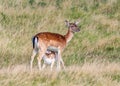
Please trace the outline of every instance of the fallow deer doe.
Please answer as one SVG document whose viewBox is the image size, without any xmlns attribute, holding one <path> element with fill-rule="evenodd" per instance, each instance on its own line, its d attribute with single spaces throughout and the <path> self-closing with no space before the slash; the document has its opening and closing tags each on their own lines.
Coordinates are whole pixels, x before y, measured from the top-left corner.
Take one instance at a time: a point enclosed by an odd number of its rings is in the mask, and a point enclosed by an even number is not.
<svg viewBox="0 0 120 86">
<path fill-rule="evenodd" d="M 46 51 L 48 50 L 46 49 L 52 50 L 56 50 L 58 53 L 57 65 L 57 69 L 60 70 L 60 63 L 62 64 L 63 68 L 65 68 L 63 60 L 61 56 L 61 54 L 69 41 L 71 40 L 74 35 L 75 32 L 79 32 L 80 30 L 78 26 L 78 23 L 80 22 L 77 22 L 71 23 L 66 20 L 65 22 L 68 28 L 68 32 L 64 35 L 58 34 L 59 33 L 44 32 L 39 33 L 34 36 L 32 42 L 33 40 L 33 52 L 31 57 L 30 66 L 30 67 L 32 71 L 33 62 L 34 58 L 38 52 L 38 55 L 39 53 L 38 58 L 37 56 L 39 70 L 41 70 L 41 61 L 43 57 L 44 56 Z"/>
</svg>

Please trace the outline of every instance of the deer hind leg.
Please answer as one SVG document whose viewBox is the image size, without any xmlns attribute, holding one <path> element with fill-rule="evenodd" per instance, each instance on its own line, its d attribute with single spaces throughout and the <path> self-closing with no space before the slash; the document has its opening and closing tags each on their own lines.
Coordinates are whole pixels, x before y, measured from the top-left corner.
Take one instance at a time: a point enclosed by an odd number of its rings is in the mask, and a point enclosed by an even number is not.
<svg viewBox="0 0 120 86">
<path fill-rule="evenodd" d="M 30 62 L 30 68 L 32 72 L 33 62 L 35 57 L 37 53 L 37 51 L 35 50 L 33 50 Z"/>
<path fill-rule="evenodd" d="M 41 50 L 39 53 L 39 55 L 37 59 L 38 61 L 38 67 L 40 71 L 41 69 L 41 62 L 42 58 L 45 54 L 45 50 Z"/>
</svg>

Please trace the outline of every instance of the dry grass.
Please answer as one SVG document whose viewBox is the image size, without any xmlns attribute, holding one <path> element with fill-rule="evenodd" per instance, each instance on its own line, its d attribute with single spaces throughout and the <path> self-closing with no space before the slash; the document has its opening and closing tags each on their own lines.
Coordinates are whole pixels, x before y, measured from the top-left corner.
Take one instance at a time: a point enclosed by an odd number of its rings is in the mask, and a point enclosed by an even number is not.
<svg viewBox="0 0 120 86">
<path fill-rule="evenodd" d="M 95 62 L 91 63 L 86 63 L 81 66 L 77 65 L 68 66 L 64 71 L 62 71 L 58 72 L 54 70 L 55 71 L 50 72 L 49 68 L 45 70 L 41 71 L 38 71 L 35 67 L 34 69 L 31 73 L 29 69 L 25 64 L 21 65 L 17 65 L 5 68 L 1 68 L 0 71 L 0 85 L 9 86 L 7 85 L 14 86 L 31 86 L 35 85 L 36 86 L 55 86 L 62 86 L 60 85 L 69 86 L 67 85 L 74 86 L 119 86 L 120 84 L 120 70 L 119 63 L 108 63 Z"/>
</svg>

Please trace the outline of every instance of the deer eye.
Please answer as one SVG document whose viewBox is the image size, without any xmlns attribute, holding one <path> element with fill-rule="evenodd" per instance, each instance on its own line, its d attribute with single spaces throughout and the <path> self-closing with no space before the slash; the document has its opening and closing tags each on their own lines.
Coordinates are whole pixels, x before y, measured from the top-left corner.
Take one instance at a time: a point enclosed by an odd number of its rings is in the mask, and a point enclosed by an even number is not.
<svg viewBox="0 0 120 86">
<path fill-rule="evenodd" d="M 73 27 L 75 26 L 70 26 Z"/>
</svg>

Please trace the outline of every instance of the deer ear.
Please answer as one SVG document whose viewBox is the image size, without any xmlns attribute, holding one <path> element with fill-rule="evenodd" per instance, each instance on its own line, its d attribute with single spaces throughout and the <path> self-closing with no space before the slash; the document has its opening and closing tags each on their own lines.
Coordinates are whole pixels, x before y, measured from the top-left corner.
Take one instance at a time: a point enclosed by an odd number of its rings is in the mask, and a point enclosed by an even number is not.
<svg viewBox="0 0 120 86">
<path fill-rule="evenodd" d="M 69 26 L 69 21 L 65 20 L 65 23 L 68 28 Z"/>
<path fill-rule="evenodd" d="M 74 22 L 76 23 L 74 24 L 78 25 L 80 22 L 80 20 Z"/>
</svg>

